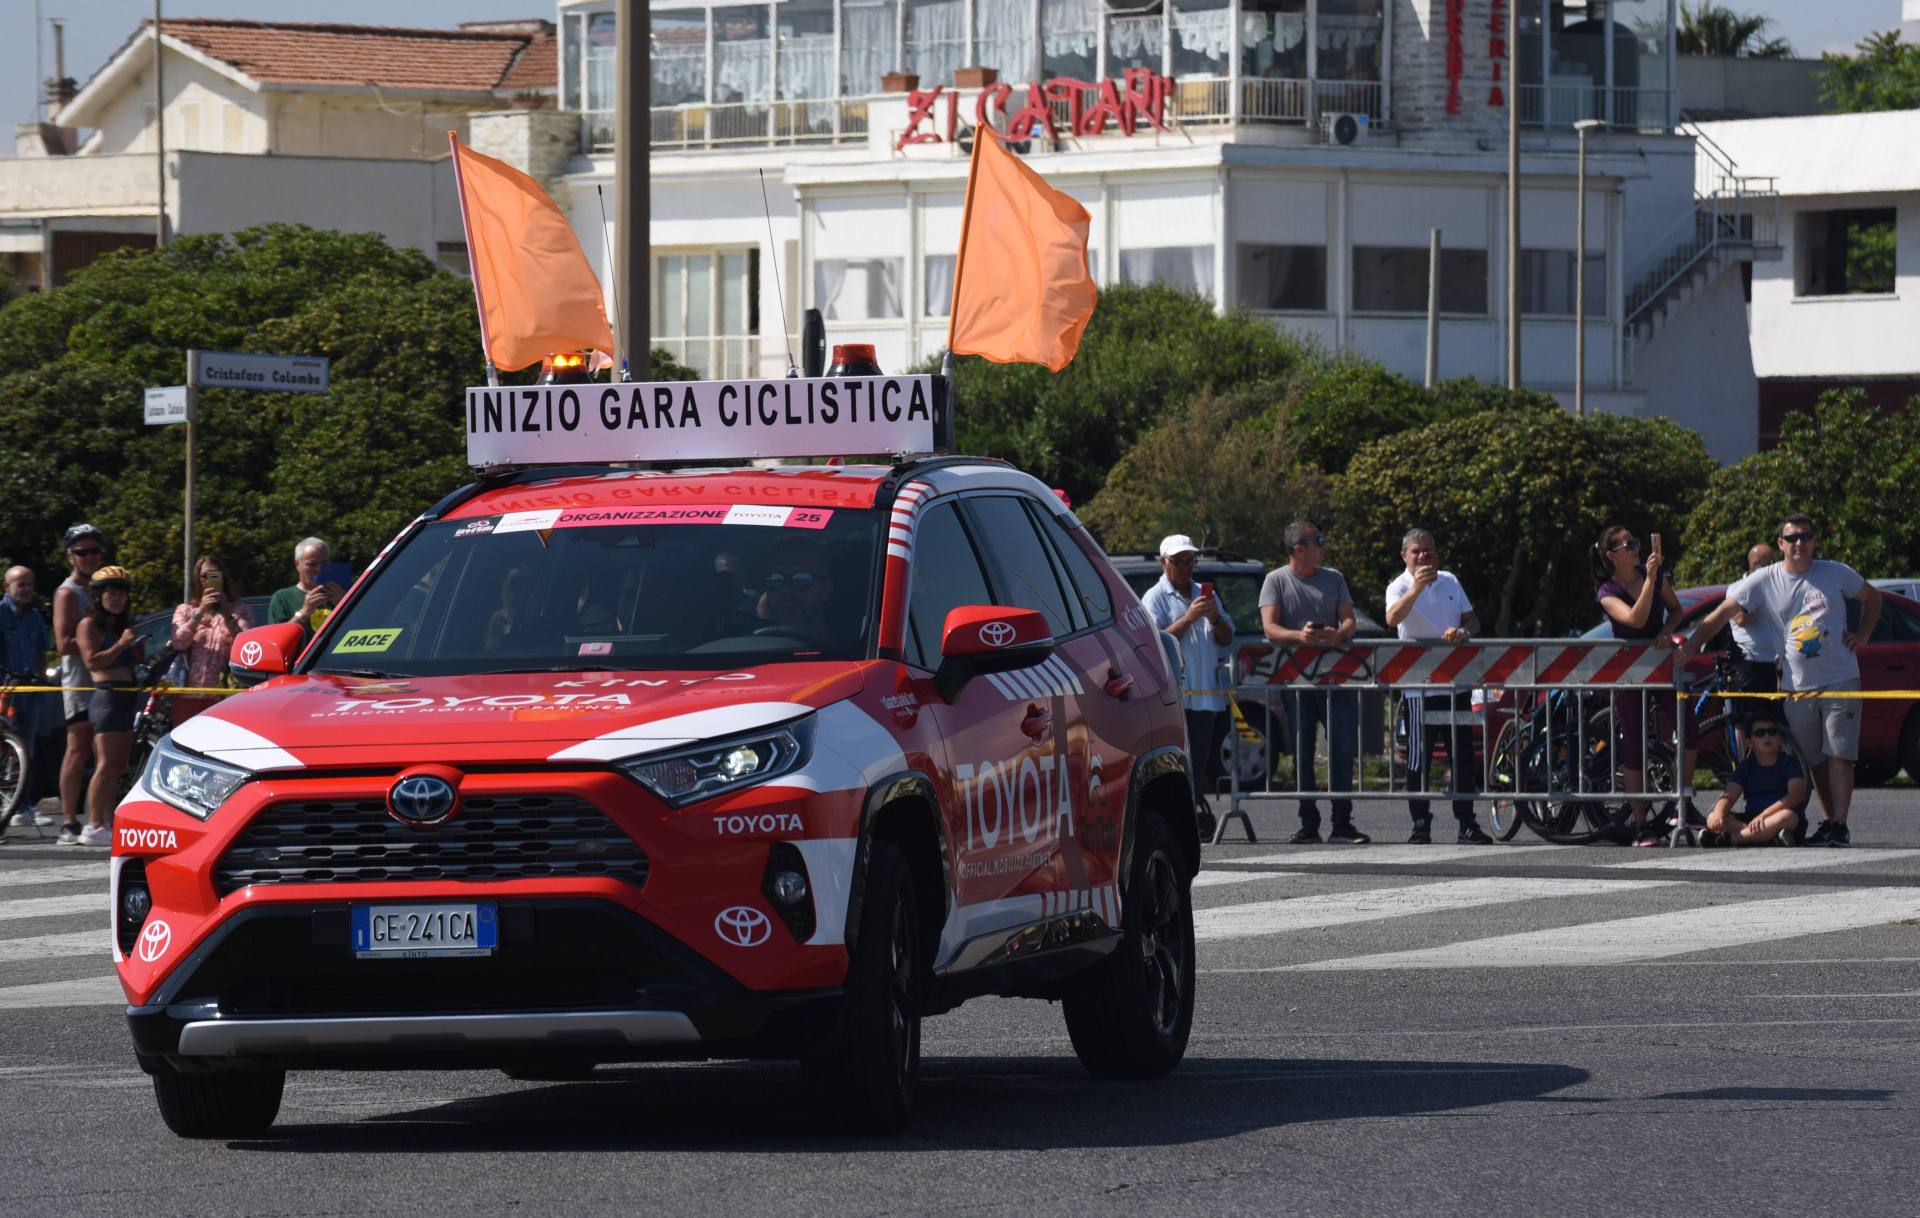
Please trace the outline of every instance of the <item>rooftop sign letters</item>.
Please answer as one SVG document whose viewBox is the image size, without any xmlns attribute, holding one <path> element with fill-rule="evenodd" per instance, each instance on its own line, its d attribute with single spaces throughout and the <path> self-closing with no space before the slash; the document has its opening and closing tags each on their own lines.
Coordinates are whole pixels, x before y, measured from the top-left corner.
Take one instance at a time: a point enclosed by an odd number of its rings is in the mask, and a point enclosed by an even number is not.
<svg viewBox="0 0 1920 1218">
<path fill-rule="evenodd" d="M 933 451 L 936 414 L 945 410 L 931 375 L 600 384 L 468 388 L 466 396 L 467 453 L 471 465 L 777 457 Z"/>
<path fill-rule="evenodd" d="M 1064 112 L 1066 134 L 1079 137 L 1101 134 L 1110 124 L 1129 137 L 1143 124 L 1166 133 L 1165 108 L 1175 82 L 1148 69 L 1126 69 L 1121 79 L 1092 82 L 1060 77 L 1027 85 L 1022 103 L 1010 110 L 1017 89 L 1009 84 L 993 84 L 980 89 L 966 113 L 972 118 L 967 127 L 988 126 L 1014 142 L 1032 138 L 1040 127 L 1050 141 L 1062 137 L 1057 120 Z M 937 87 L 910 92 L 908 121 L 895 146 L 897 152 L 912 144 L 957 143 L 962 127 L 963 100 L 959 91 Z"/>
<path fill-rule="evenodd" d="M 1447 86 L 1445 112 L 1454 117 L 1463 113 L 1462 87 L 1466 69 L 1467 9 L 1468 0 L 1445 0 L 1445 71 Z M 1513 83 L 1507 79 L 1509 0 L 1488 0 L 1487 49 L 1490 65 L 1490 81 L 1486 104 L 1490 108 L 1501 108 L 1507 104 L 1507 91 Z"/>
</svg>

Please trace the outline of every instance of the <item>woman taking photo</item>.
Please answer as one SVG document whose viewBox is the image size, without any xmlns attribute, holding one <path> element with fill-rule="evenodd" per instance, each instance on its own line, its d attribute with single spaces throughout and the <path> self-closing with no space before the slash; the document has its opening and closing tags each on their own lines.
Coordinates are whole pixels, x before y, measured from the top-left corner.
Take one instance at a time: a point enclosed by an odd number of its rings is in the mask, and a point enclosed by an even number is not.
<svg viewBox="0 0 1920 1218">
<path fill-rule="evenodd" d="M 125 689 L 134 684 L 134 666 L 144 643 L 131 629 L 130 576 L 122 566 L 104 566 L 93 574 L 90 584 L 93 606 L 77 627 L 77 648 L 95 686 L 88 702 L 88 719 L 93 731 L 95 768 L 87 792 L 88 826 L 81 832 L 77 845 L 110 846 L 111 836 L 108 820 L 130 752 L 132 731 L 139 704 L 139 694 Z"/>
<path fill-rule="evenodd" d="M 1681 604 L 1665 568 L 1658 534 L 1654 535 L 1651 550 L 1642 562 L 1640 541 L 1623 525 L 1608 526 L 1590 553 L 1596 599 L 1608 616 L 1613 638 L 1654 643 L 1655 647 L 1671 647 L 1668 622 L 1681 614 Z M 1643 790 L 1646 734 L 1646 696 L 1638 690 L 1612 696 L 1616 730 L 1621 739 L 1622 782 L 1627 791 Z M 1635 846 L 1659 846 L 1665 840 L 1647 824 L 1649 806 L 1645 799 L 1632 802 Z"/>
<path fill-rule="evenodd" d="M 229 653 L 236 634 L 254 626 L 250 610 L 241 601 L 241 591 L 227 578 L 222 561 L 213 554 L 202 554 L 195 563 L 189 601 L 178 605 L 173 615 L 171 645 L 174 651 L 186 654 L 184 686 L 203 690 L 219 686 L 228 670 Z M 218 696 L 172 696 L 172 723 L 177 725 L 217 702 Z"/>
</svg>

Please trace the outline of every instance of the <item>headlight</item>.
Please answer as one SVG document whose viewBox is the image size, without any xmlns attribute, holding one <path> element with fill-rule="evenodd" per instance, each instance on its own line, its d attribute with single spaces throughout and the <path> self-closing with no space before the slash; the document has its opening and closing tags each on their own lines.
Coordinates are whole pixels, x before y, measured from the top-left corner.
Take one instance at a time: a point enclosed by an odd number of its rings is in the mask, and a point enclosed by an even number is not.
<svg viewBox="0 0 1920 1218">
<path fill-rule="evenodd" d="M 146 785 L 157 796 L 174 807 L 203 821 L 251 777 L 250 773 L 186 751 L 174 745 L 169 736 L 155 746 L 145 776 Z"/>
<path fill-rule="evenodd" d="M 618 767 L 671 805 L 679 807 L 727 792 L 755 785 L 794 771 L 806 763 L 811 754 L 814 720 L 810 717 L 792 723 L 729 740 L 661 754 L 654 754 L 620 763 Z"/>
</svg>

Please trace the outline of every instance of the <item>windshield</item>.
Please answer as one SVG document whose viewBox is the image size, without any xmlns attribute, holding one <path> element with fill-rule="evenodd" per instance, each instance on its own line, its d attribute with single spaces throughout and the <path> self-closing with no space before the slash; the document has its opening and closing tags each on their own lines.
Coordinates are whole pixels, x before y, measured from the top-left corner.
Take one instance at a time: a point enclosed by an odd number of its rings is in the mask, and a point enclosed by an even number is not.
<svg viewBox="0 0 1920 1218">
<path fill-rule="evenodd" d="M 790 659 L 857 659 L 866 656 L 873 620 L 878 514 L 865 510 L 810 510 L 690 505 L 671 509 L 570 509 L 563 513 L 524 513 L 437 522 L 409 541 L 340 614 L 312 671 L 427 676 L 509 671 L 730 668 Z M 698 523 L 630 524 L 637 511 L 697 518 Z M 721 523 L 744 514 L 766 517 L 767 523 Z"/>
</svg>

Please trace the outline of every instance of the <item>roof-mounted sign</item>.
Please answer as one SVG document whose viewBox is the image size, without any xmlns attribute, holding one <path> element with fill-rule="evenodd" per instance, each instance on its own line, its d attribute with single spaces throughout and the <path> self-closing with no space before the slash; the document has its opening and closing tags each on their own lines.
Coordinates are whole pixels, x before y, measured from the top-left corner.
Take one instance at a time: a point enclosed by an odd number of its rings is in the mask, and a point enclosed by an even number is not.
<svg viewBox="0 0 1920 1218">
<path fill-rule="evenodd" d="M 520 387 L 470 387 L 466 394 L 467 455 L 471 465 L 714 459 L 932 452 L 938 435 L 946 434 L 944 386 L 935 375 L 552 385 Z"/>
</svg>

